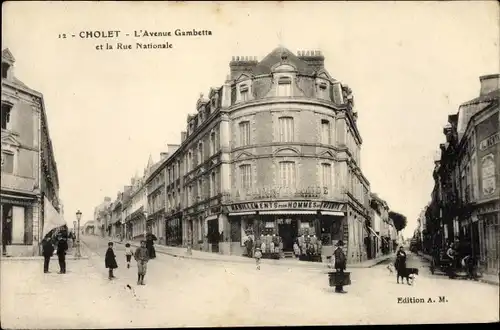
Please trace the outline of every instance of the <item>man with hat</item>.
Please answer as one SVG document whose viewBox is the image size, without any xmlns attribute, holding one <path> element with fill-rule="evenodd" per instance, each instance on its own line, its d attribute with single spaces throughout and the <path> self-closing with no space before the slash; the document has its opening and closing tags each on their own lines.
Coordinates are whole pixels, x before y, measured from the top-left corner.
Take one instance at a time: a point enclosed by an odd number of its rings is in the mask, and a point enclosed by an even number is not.
<svg viewBox="0 0 500 330">
<path fill-rule="evenodd" d="M 346 257 L 344 252 L 342 248 L 344 244 L 342 240 L 339 240 L 337 244 L 336 243 L 337 248 L 334 252 L 334 267 L 342 280 L 343 282 L 344 273 L 345 268 L 346 270 Z M 343 285 L 336 285 L 335 288 L 335 292 L 340 293 L 346 293 L 343 289 Z M 337 278 L 337 282 L 339 280 L 338 276 Z"/>
</svg>

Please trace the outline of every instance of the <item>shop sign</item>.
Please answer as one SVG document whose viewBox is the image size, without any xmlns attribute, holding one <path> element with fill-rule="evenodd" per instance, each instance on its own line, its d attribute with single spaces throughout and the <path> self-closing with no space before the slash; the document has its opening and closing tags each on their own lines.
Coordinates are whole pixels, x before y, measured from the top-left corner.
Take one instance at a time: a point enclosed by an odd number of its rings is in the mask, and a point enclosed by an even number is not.
<svg viewBox="0 0 500 330">
<path fill-rule="evenodd" d="M 1 200 L 2 204 L 9 204 L 23 206 L 32 206 L 36 203 L 36 199 L 28 200 L 30 199 L 18 199 L 3 197 L 1 197 Z"/>
<path fill-rule="evenodd" d="M 324 195 L 328 195 L 329 191 L 327 187 L 315 186 L 309 186 L 305 188 L 301 189 L 293 188 L 285 186 L 274 185 L 270 185 L 251 189 L 244 191 L 237 190 L 234 195 L 237 199 L 243 197 L 247 199 L 254 199 L 277 198 L 297 197 L 308 198 L 318 198 Z"/>
<path fill-rule="evenodd" d="M 478 213 L 481 214 L 492 213 L 496 213 L 500 212 L 500 203 L 496 202 L 497 203 L 490 203 L 483 206 L 478 209 Z"/>
<path fill-rule="evenodd" d="M 497 132 L 491 136 L 481 141 L 479 145 L 479 149 L 482 151 L 486 150 L 486 149 L 490 148 L 500 142 L 500 132 Z"/>
<path fill-rule="evenodd" d="M 482 158 L 482 185 L 483 195 L 488 196 L 494 194 L 496 187 L 496 178 L 495 171 L 496 167 L 493 154 L 489 154 Z"/>
<path fill-rule="evenodd" d="M 249 211 L 272 210 L 286 209 L 309 210 L 321 210 L 340 211 L 344 211 L 344 204 L 332 202 L 322 201 L 324 202 L 316 201 L 273 201 L 271 202 L 251 202 L 232 204 L 227 206 L 229 212 Z"/>
</svg>

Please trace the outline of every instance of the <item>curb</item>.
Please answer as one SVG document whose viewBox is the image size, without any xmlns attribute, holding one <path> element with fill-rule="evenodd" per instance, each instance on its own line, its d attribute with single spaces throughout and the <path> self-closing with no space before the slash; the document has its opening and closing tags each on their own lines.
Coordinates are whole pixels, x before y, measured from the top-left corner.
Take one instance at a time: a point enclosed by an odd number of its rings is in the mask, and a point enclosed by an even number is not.
<svg viewBox="0 0 500 330">
<path fill-rule="evenodd" d="M 215 261 L 231 263 L 238 263 L 251 264 L 255 263 L 254 258 L 250 259 L 232 260 L 223 259 L 209 258 L 199 257 L 176 253 L 164 251 L 160 249 L 156 248 L 156 252 L 161 254 L 168 255 L 174 257 L 186 259 L 190 259 L 204 261 Z M 281 263 L 275 260 L 261 259 L 262 264 L 268 264 L 280 266 L 297 266 L 301 267 L 318 269 L 322 270 L 326 267 L 326 263 L 310 263 L 304 262 L 300 264 Z M 352 264 L 347 264 L 347 267 L 352 268 L 371 268 L 382 263 L 391 258 L 391 256 L 389 255 L 380 259 L 379 259 L 370 265 Z M 117 241 L 113 241 L 114 243 L 119 244 L 126 244 L 123 242 Z M 137 243 L 131 243 L 130 242 L 131 246 L 138 247 Z"/>
</svg>

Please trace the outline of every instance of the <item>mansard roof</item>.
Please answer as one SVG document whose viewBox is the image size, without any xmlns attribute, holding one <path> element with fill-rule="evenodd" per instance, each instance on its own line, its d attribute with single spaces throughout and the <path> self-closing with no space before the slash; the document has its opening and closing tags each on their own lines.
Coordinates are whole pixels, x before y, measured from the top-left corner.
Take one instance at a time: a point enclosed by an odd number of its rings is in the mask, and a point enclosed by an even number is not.
<svg viewBox="0 0 500 330">
<path fill-rule="evenodd" d="M 300 59 L 292 52 L 286 48 L 282 47 L 277 47 L 256 65 L 253 70 L 253 75 L 270 74 L 273 66 L 282 62 L 282 56 L 286 56 L 286 62 L 296 67 L 299 73 L 306 74 L 314 74 L 314 69 L 310 67 L 307 63 Z"/>
</svg>

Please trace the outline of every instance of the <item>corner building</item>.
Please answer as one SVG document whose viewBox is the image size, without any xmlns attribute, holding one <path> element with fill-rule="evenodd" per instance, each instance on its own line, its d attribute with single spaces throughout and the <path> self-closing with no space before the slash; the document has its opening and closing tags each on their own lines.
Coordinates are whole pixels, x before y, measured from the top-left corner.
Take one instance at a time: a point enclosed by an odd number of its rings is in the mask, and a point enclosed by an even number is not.
<svg viewBox="0 0 500 330">
<path fill-rule="evenodd" d="M 212 89 L 208 100 L 200 99 L 197 104 L 198 114 L 188 117 L 188 129 L 177 152 L 165 162 L 172 165 L 173 171 L 167 169 L 167 206 L 171 211 L 172 219 L 167 217 L 167 223 L 175 218 L 182 219 L 183 242 L 192 244 L 194 248 L 227 254 L 243 255 L 245 238 L 251 234 L 258 240 L 274 235 L 281 237 L 285 256 L 292 254 L 294 241 L 303 235 L 314 237 L 322 241 L 322 255 L 332 255 L 335 243 L 341 239 L 346 243 L 347 255 L 351 263 L 367 259 L 363 241 L 367 234 L 366 223 L 369 218 L 369 183 L 360 170 L 360 148 L 362 141 L 356 125 L 357 118 L 351 90 L 330 76 L 324 67 L 324 58 L 319 51 L 299 52 L 297 56 L 284 48 L 277 48 L 259 62 L 253 57 L 235 57 L 230 63 L 230 75 L 222 87 Z M 184 193 L 184 203 L 178 199 Z M 178 153 L 185 156 L 175 160 Z M 175 171 L 175 164 L 181 172 Z M 182 183 L 176 176 L 182 177 Z"/>
</svg>

